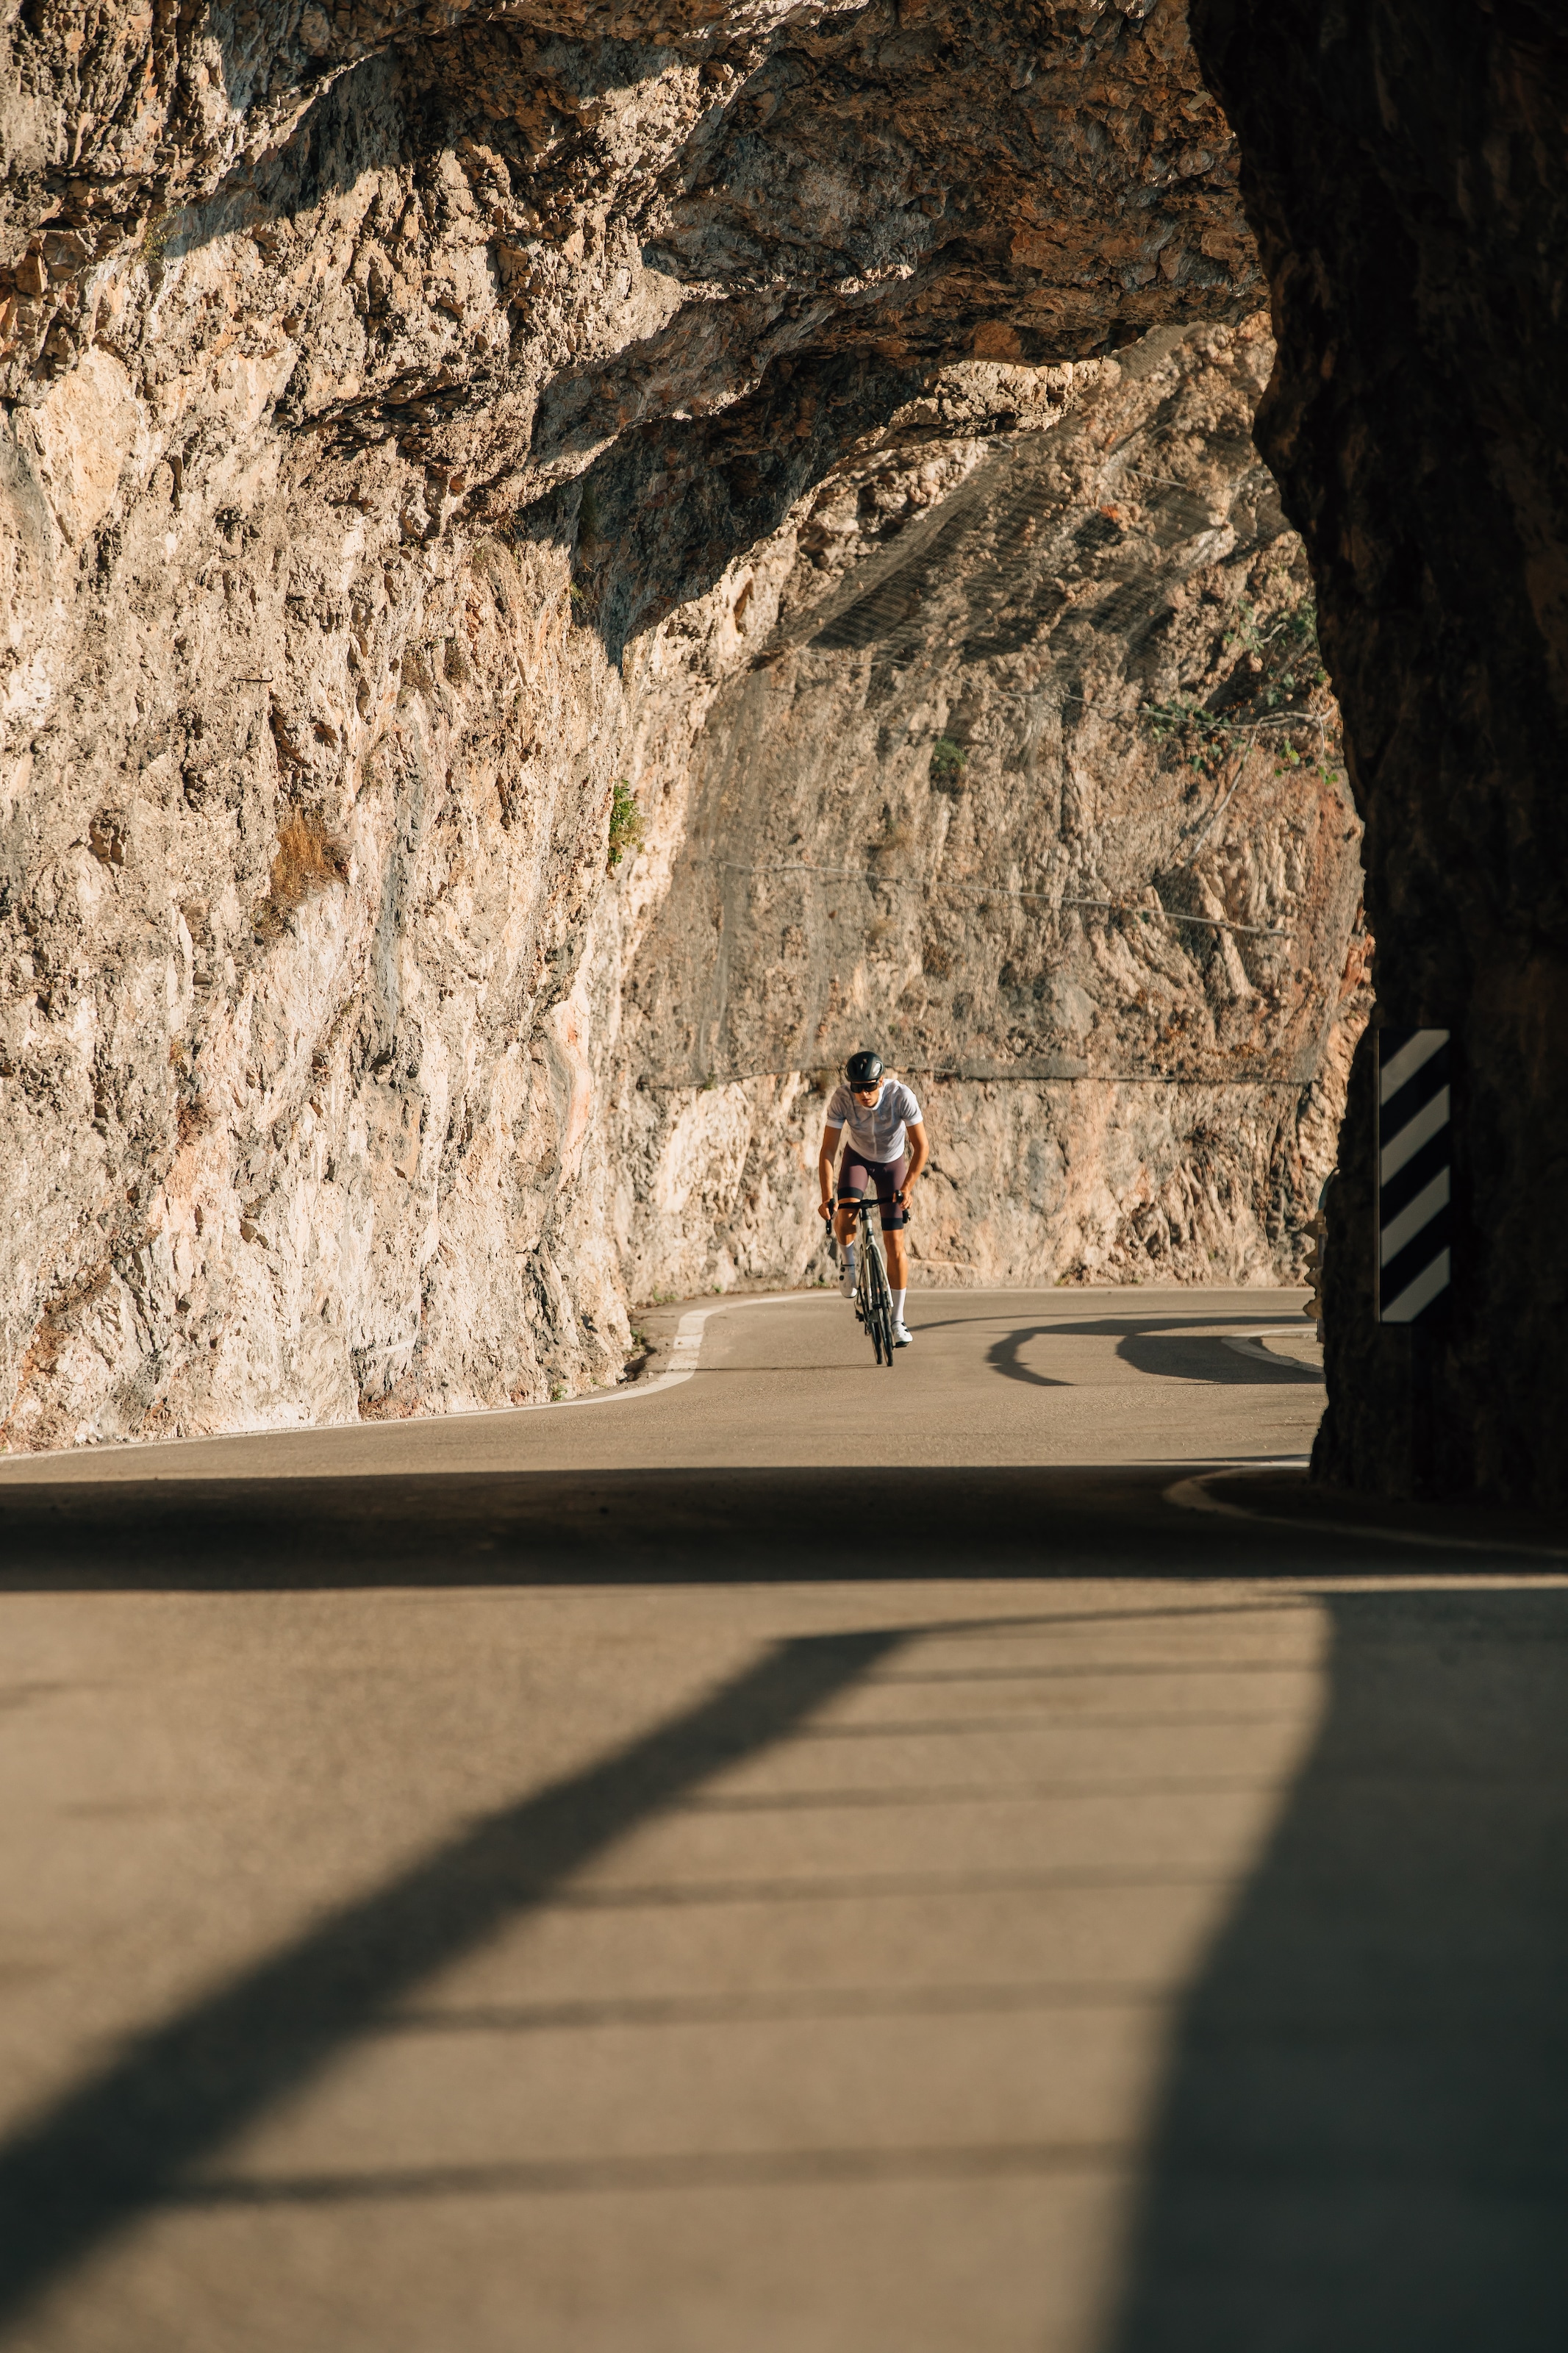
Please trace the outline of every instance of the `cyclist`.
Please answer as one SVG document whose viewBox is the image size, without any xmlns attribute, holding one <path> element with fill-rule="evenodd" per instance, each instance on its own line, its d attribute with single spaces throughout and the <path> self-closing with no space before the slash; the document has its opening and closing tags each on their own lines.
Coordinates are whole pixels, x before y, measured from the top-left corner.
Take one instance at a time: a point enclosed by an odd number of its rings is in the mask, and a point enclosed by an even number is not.
<svg viewBox="0 0 1568 2353">
<path fill-rule="evenodd" d="M 877 1052 L 865 1049 L 850 1056 L 828 1103 L 818 1163 L 821 1217 L 829 1220 L 845 1258 L 839 1290 L 851 1298 L 856 1289 L 855 1221 L 858 1206 L 870 1185 L 878 1196 L 893 1302 L 894 1346 L 909 1345 L 911 1337 L 904 1319 L 908 1271 L 904 1232 L 910 1194 L 929 1155 L 919 1103 L 909 1087 L 888 1073 Z M 844 1128 L 849 1132 L 839 1170 L 835 1219 L 832 1164 Z"/>
</svg>

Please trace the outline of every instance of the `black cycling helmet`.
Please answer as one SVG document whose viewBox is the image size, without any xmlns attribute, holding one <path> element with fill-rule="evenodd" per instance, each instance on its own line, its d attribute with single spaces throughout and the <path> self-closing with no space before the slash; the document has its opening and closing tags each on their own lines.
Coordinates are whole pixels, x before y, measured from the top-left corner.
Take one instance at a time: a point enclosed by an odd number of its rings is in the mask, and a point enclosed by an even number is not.
<svg viewBox="0 0 1568 2353">
<path fill-rule="evenodd" d="M 882 1060 L 873 1050 L 863 1050 L 849 1057 L 844 1068 L 845 1078 L 851 1088 L 868 1089 L 876 1087 L 884 1076 L 884 1065 Z"/>
</svg>

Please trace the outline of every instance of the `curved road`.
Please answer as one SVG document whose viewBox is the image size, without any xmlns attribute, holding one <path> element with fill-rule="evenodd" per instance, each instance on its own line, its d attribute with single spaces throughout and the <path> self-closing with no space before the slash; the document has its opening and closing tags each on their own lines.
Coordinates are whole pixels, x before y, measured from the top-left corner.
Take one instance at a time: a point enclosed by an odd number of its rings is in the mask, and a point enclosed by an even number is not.
<svg viewBox="0 0 1568 2353">
<path fill-rule="evenodd" d="M 90 1452 L 0 1464 L 0 1881 L 11 1897 L 1 1951 L 0 2343 L 47 2353 L 1465 2353 L 1568 2342 L 1560 1986 L 1568 1909 L 1568 1585 L 1553 1562 L 1334 1534 L 1294 1469 L 1323 1401 L 1297 1293 L 920 1293 L 917 1344 L 881 1373 L 836 1295 L 728 1303 L 684 1346 L 702 1302 L 660 1313 L 661 1346 L 643 1394 L 543 1410 Z"/>
<path fill-rule="evenodd" d="M 859 1568 L 879 1577 L 909 1555 L 968 1572 L 986 1563 L 1059 1568 L 1067 1537 L 1159 1569 L 1197 1539 L 1158 1502 L 1173 1466 L 1239 1461 L 1305 1461 L 1323 1401 L 1315 1346 L 1300 1314 L 1301 1293 L 1146 1291 L 919 1293 L 916 1342 L 879 1369 L 847 1302 L 826 1290 L 647 1311 L 656 1353 L 640 1383 L 554 1407 L 77 1452 L 0 1463 L 0 1494 L 16 1530 L 37 1525 L 53 1558 L 66 1544 L 86 1576 L 104 1567 L 103 1535 L 177 1582 L 225 1578 L 240 1561 L 247 1577 L 397 1578 L 470 1572 L 614 1577 L 683 1564 L 698 1577 L 744 1576 L 749 1566 L 842 1576 L 857 1561 L 843 1498 L 877 1499 Z"/>
<path fill-rule="evenodd" d="M 916 1293 L 914 1344 L 879 1370 L 848 1303 L 826 1289 L 642 1310 L 657 1352 L 644 1380 L 585 1404 L 159 1446 L 155 1457 L 161 1476 L 276 1476 L 424 1472 L 723 1466 L 912 1465 L 1089 1463 L 1307 1451 L 1321 1409 L 1320 1358 L 1301 1314 L 1302 1292 L 1141 1290 Z M 45 1477 L 121 1480 L 126 1473 L 123 1450 L 93 1450 L 0 1464 L 0 1485 Z M 705 1315 L 695 1385 L 640 1396 L 684 1356 L 673 1344 L 682 1324 Z M 1274 1362 L 1226 1343 L 1258 1334 L 1279 1335 Z"/>
</svg>

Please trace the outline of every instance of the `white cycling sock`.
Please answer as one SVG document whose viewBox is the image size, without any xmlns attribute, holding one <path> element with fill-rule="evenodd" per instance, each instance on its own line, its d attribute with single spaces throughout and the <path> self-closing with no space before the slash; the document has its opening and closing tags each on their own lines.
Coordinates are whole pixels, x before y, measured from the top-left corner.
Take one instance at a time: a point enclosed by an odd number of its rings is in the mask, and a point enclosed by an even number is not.
<svg viewBox="0 0 1568 2353">
<path fill-rule="evenodd" d="M 904 1319 L 904 1306 L 907 1293 L 905 1289 L 900 1289 L 893 1293 L 893 1313 L 895 1322 L 902 1323 Z"/>
<path fill-rule="evenodd" d="M 844 1246 L 845 1267 L 847 1274 L 853 1279 L 857 1271 L 857 1245 L 852 1241 Z"/>
</svg>

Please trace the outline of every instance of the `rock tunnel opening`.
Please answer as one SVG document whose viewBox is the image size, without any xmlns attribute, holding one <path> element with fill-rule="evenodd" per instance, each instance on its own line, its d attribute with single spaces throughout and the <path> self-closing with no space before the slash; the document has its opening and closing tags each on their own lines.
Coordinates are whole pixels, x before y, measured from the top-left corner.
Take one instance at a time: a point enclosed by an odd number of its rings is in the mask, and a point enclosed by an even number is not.
<svg viewBox="0 0 1568 2353">
<path fill-rule="evenodd" d="M 244 10 L 104 26 L 58 0 L 8 26 L 4 353 L 10 765 L 3 841 L 4 1415 L 13 1448 L 526 1401 L 615 1377 L 638 1292 L 797 1271 L 812 1234 L 796 1162 L 816 1075 L 872 1024 L 901 1063 L 957 1106 L 931 1278 L 1291 1276 L 1348 1095 L 1321 1473 L 1399 1493 L 1424 1480 L 1534 1502 L 1560 1498 L 1558 1298 L 1563 888 L 1558 329 L 1563 44 L 1544 8 L 1290 7 L 1159 0 L 834 12 L 626 5 L 592 22 L 530 8 L 485 24 L 321 2 L 279 30 Z M 1369 1322 L 1362 823 L 1386 1018 L 1452 1027 L 1465 1079 L 1455 1291 L 1414 1411 L 1409 1349 Z M 334 845 L 332 884 L 278 902 L 278 847 L 306 828 Z M 1005 1212 L 967 1219 L 964 1184 L 999 1155 L 1024 1173 Z"/>
</svg>

